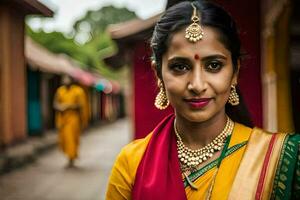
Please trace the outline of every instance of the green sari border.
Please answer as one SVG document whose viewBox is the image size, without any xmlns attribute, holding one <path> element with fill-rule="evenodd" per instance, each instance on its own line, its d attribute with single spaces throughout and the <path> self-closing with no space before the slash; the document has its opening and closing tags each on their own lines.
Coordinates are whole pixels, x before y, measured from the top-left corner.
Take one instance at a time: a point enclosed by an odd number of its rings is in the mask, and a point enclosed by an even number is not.
<svg viewBox="0 0 300 200">
<path fill-rule="evenodd" d="M 283 145 L 280 157 L 278 162 L 278 166 L 275 174 L 273 187 L 271 197 L 271 199 L 300 199 L 300 159 L 299 152 L 300 134 L 291 134 L 286 137 Z"/>
<path fill-rule="evenodd" d="M 216 159 L 198 170 L 192 173 L 188 176 L 191 181 L 193 182 L 203 175 L 205 173 L 216 166 L 218 163 L 218 159 Z M 248 141 L 244 141 L 244 142 L 237 144 L 228 149 L 225 154 L 225 158 L 232 154 L 236 151 L 238 150 L 247 144 Z M 184 186 L 185 188 L 189 185 L 187 181 L 185 179 L 184 181 Z"/>
</svg>

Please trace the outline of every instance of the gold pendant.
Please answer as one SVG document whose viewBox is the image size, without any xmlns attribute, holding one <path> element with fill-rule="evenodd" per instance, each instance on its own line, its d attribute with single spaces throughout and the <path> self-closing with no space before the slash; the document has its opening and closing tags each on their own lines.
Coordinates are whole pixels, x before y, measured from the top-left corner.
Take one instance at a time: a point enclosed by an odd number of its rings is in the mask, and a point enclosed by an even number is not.
<svg viewBox="0 0 300 200">
<path fill-rule="evenodd" d="M 196 42 L 202 39 L 202 38 L 204 34 L 203 29 L 202 30 L 200 23 L 200 14 L 198 18 L 197 9 L 193 3 L 191 5 L 193 8 L 193 14 L 191 18 L 192 24 L 189 25 L 186 29 L 185 38 L 186 38 L 191 42 Z"/>
<path fill-rule="evenodd" d="M 185 37 L 191 42 L 196 42 L 202 39 L 203 35 L 203 31 L 200 25 L 195 22 L 193 23 L 188 27 L 187 26 L 186 33 Z"/>
</svg>

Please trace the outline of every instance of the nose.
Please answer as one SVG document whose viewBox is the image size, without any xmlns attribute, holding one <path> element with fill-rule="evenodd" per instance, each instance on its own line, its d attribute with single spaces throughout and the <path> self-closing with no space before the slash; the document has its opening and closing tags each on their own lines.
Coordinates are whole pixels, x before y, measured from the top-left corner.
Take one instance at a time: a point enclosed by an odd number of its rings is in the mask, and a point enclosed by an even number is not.
<svg viewBox="0 0 300 200">
<path fill-rule="evenodd" d="M 206 89 L 207 84 L 206 83 L 205 79 L 205 75 L 202 69 L 196 69 L 192 71 L 190 75 L 187 87 L 187 89 L 193 93 L 198 95 L 199 94 L 203 93 Z"/>
</svg>

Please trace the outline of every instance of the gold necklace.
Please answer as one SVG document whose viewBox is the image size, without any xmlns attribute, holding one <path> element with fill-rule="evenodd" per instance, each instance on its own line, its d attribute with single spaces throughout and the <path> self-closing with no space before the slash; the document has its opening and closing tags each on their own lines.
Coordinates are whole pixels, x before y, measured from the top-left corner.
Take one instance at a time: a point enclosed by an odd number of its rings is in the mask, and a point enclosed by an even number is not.
<svg viewBox="0 0 300 200">
<path fill-rule="evenodd" d="M 194 150 L 189 148 L 184 144 L 180 135 L 176 127 L 176 119 L 174 122 L 174 129 L 177 139 L 177 145 L 178 157 L 180 161 L 181 165 L 181 169 L 183 172 L 185 176 L 186 176 L 185 172 L 188 171 L 193 172 L 197 170 L 197 166 L 204 162 L 210 158 L 217 152 L 221 150 L 224 145 L 225 141 L 227 137 L 232 131 L 234 126 L 234 122 L 228 117 L 227 116 L 227 121 L 225 126 L 221 133 L 210 143 L 199 149 Z"/>
</svg>

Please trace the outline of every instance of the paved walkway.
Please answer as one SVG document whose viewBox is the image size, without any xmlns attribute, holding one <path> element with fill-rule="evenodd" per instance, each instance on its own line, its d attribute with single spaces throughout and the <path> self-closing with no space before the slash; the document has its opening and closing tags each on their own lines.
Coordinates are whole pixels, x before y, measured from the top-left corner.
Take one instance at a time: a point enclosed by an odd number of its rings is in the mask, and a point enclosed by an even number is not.
<svg viewBox="0 0 300 200">
<path fill-rule="evenodd" d="M 130 132 L 130 128 L 128 120 L 123 119 L 112 124 L 90 129 L 87 134 L 84 134 L 81 139 L 80 156 L 76 164 L 77 168 L 69 169 L 65 168 L 67 160 L 57 148 L 48 152 L 40 157 L 33 163 L 25 167 L 4 175 L 0 176 L 0 199 L 3 200 L 95 200 L 104 199 L 108 177 L 115 158 L 122 146 L 129 142 L 131 137 Z"/>
</svg>

